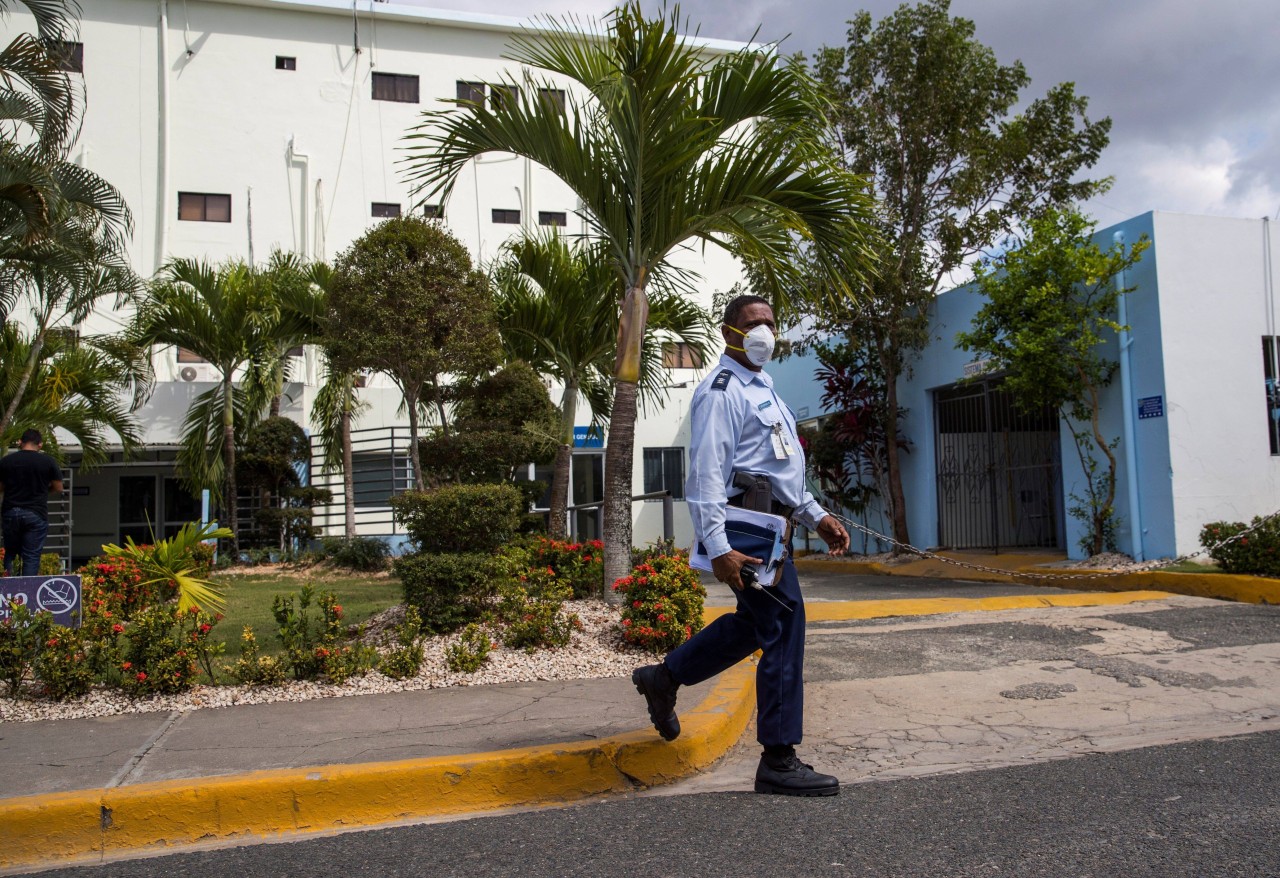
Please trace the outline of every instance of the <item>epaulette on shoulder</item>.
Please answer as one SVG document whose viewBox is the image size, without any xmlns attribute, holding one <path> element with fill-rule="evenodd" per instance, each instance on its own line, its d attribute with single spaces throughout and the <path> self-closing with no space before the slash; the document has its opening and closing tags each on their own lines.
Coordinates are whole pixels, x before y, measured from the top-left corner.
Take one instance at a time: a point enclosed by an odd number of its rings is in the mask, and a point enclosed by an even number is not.
<svg viewBox="0 0 1280 878">
<path fill-rule="evenodd" d="M 711 384 L 711 389 L 721 391 L 726 391 L 730 380 L 732 376 L 732 370 L 726 369 L 720 372 L 713 380 Z"/>
</svg>

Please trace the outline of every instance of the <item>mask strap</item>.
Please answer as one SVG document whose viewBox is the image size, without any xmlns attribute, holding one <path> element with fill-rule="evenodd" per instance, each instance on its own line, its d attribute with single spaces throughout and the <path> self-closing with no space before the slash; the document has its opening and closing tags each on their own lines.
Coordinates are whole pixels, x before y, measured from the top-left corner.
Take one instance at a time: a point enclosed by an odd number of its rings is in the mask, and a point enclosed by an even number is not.
<svg viewBox="0 0 1280 878">
<path fill-rule="evenodd" d="M 748 335 L 735 327 L 726 323 L 724 326 L 729 329 L 741 335 L 745 338 Z M 726 348 L 732 350 L 739 351 L 745 353 L 745 348 L 732 346 L 726 343 Z"/>
</svg>

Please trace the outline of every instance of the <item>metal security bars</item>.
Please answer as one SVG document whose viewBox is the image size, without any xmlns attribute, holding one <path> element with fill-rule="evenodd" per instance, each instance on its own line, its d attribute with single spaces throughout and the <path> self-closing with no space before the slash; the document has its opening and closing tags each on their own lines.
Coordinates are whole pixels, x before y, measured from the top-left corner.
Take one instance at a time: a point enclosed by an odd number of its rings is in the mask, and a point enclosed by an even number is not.
<svg viewBox="0 0 1280 878">
<path fill-rule="evenodd" d="M 352 430 L 352 447 L 353 455 L 352 476 L 356 525 L 359 530 L 376 527 L 380 534 L 399 532 L 390 508 L 390 497 L 413 488 L 413 478 L 409 453 L 411 442 L 408 427 L 391 427 Z M 344 487 L 341 466 L 331 471 L 324 468 L 322 454 L 318 440 L 313 436 L 310 485 L 328 490 L 333 494 L 330 503 L 314 506 L 313 523 L 324 528 L 326 533 L 339 535 L 344 532 L 345 520 Z"/>
<path fill-rule="evenodd" d="M 951 548 L 1058 547 L 1061 515 L 1061 471 L 1058 416 L 1050 407 L 1028 413 L 1017 407 L 1011 395 L 1000 389 L 998 383 L 989 381 L 952 387 L 934 393 L 936 466 L 940 545 Z"/>
</svg>

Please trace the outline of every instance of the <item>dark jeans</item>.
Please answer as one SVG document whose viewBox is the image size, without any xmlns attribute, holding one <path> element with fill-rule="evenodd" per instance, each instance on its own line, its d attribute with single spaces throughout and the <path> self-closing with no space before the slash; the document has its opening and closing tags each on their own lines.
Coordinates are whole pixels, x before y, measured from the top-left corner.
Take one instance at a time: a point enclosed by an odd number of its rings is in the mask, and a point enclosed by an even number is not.
<svg viewBox="0 0 1280 878">
<path fill-rule="evenodd" d="M 39 576 L 40 557 L 48 531 L 48 522 L 35 513 L 25 509 L 16 508 L 3 512 L 3 541 L 5 554 L 4 567 L 6 574 L 12 575 L 14 560 L 20 556 L 22 560 L 22 576 Z"/>
</svg>

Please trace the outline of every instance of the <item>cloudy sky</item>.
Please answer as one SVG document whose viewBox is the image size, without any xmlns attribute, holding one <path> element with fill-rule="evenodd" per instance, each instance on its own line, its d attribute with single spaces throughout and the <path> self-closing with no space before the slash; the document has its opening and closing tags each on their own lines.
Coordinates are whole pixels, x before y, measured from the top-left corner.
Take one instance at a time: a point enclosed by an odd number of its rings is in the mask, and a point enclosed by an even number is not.
<svg viewBox="0 0 1280 878">
<path fill-rule="evenodd" d="M 1041 96 L 1052 84 L 1070 80 L 1090 99 L 1090 117 L 1113 119 L 1111 142 L 1093 173 L 1116 178 L 1113 190 L 1086 205 L 1102 227 L 1153 209 L 1202 214 L 1253 217 L 1280 215 L 1280 17 L 1275 0 L 1074 0 L 952 0 L 952 14 L 974 20 L 977 39 L 991 47 L 1002 64 L 1022 60 L 1032 80 L 1027 97 Z M 681 9 L 706 37 L 747 40 L 758 30 L 761 41 L 783 40 L 782 51 L 811 53 L 821 45 L 843 45 L 847 19 L 863 8 L 878 19 L 899 6 L 898 0 L 682 0 Z M 614 6 L 609 0 L 392 0 L 399 3 L 522 17 L 538 13 L 598 15 Z"/>
</svg>

